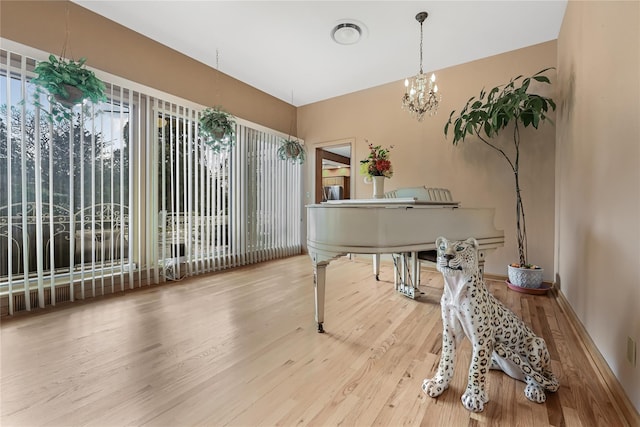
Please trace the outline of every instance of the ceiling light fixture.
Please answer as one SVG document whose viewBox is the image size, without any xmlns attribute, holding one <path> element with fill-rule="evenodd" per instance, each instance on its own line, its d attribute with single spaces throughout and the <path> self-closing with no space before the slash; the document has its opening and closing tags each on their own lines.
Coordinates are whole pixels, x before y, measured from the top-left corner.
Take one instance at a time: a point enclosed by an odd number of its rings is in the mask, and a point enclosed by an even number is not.
<svg viewBox="0 0 640 427">
<path fill-rule="evenodd" d="M 335 26 L 331 32 L 331 36 L 334 41 L 339 44 L 345 45 L 349 45 L 357 43 L 360 39 L 362 35 L 362 28 L 358 25 L 354 23 L 350 22 L 344 22 L 346 23 L 341 23 Z"/>
<path fill-rule="evenodd" d="M 415 19 L 420 23 L 420 63 L 419 74 L 410 79 L 405 79 L 405 93 L 402 99 L 402 108 L 409 111 L 418 121 L 422 121 L 426 112 L 432 117 L 437 111 L 438 105 L 442 97 L 438 93 L 438 88 L 435 82 L 435 74 L 432 73 L 430 77 L 424 74 L 423 69 L 423 22 L 428 16 L 428 12 L 421 12 L 416 15 Z"/>
</svg>

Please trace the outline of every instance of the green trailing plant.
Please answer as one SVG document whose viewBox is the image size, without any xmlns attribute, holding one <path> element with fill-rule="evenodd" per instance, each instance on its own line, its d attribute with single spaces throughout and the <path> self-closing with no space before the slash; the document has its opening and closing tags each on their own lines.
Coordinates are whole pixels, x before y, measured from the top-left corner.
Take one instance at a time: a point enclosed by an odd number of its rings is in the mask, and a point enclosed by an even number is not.
<svg viewBox="0 0 640 427">
<path fill-rule="evenodd" d="M 235 144 L 235 127 L 236 129 L 235 117 L 225 111 L 219 106 L 214 108 L 207 108 L 203 111 L 199 121 L 199 132 L 204 142 L 215 152 L 227 151 Z"/>
<path fill-rule="evenodd" d="M 40 97 L 45 89 L 48 93 L 52 108 L 51 118 L 58 120 L 70 118 L 71 114 L 70 109 L 75 105 L 81 103 L 87 99 L 95 103 L 108 100 L 105 94 L 106 89 L 103 82 L 97 78 L 94 72 L 85 68 L 86 57 L 76 61 L 72 59 L 57 58 L 52 53 L 47 60 L 38 63 L 34 70 L 37 75 L 31 82 L 37 85 L 35 96 L 35 105 L 41 108 Z"/>
<path fill-rule="evenodd" d="M 473 135 L 505 159 L 513 173 L 515 181 L 517 226 L 517 240 L 519 255 L 520 267 L 536 268 L 527 262 L 527 242 L 525 216 L 519 177 L 520 147 L 521 141 L 520 128 L 531 126 L 537 129 L 540 124 L 546 120 L 553 122 L 548 116 L 549 110 L 555 110 L 556 105 L 552 99 L 538 94 L 528 92 L 532 81 L 544 84 L 550 84 L 549 78 L 542 74 L 554 68 L 547 68 L 528 77 L 518 76 L 512 79 L 505 85 L 495 87 L 487 92 L 483 88 L 478 97 L 470 98 L 455 118 L 456 110 L 452 111 L 444 128 L 445 137 L 451 131 L 453 135 L 452 144 L 456 145 L 469 135 Z M 513 132 L 511 140 L 514 150 L 506 150 L 490 141 L 501 131 L 509 127 Z"/>
<path fill-rule="evenodd" d="M 278 157 L 282 160 L 289 160 L 293 163 L 298 163 L 303 164 L 306 158 L 304 147 L 300 141 L 296 138 L 289 137 L 282 140 L 280 145 L 277 151 Z"/>
</svg>

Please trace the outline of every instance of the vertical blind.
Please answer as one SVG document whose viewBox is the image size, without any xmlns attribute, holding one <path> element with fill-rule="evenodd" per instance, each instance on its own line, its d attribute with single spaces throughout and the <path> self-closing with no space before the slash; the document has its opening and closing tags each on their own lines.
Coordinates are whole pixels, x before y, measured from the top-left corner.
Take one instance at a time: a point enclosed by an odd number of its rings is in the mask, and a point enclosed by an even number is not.
<svg viewBox="0 0 640 427">
<path fill-rule="evenodd" d="M 40 108 L 33 103 L 34 88 L 30 81 L 36 61 L 20 53 L 0 49 L 0 189 L 0 226 L 0 297 L 7 296 L 7 313 L 55 304 L 61 300 L 82 299 L 137 287 L 296 254 L 301 252 L 302 181 L 301 165 L 278 159 L 277 150 L 283 135 L 238 119 L 236 143 L 229 152 L 215 153 L 198 137 L 198 120 L 203 107 L 144 93 L 142 89 L 107 83 L 107 102 L 74 106 L 70 119 L 59 121 L 47 119 L 51 106 L 42 98 Z"/>
</svg>

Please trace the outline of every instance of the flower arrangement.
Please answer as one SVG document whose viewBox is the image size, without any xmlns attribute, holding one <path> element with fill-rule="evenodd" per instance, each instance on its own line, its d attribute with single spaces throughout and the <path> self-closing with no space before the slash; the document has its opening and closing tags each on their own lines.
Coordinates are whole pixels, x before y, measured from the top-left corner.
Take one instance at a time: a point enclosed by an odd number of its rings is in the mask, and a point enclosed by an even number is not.
<svg viewBox="0 0 640 427">
<path fill-rule="evenodd" d="M 393 174 L 393 170 L 392 165 L 389 159 L 389 153 L 393 146 L 387 148 L 383 148 L 379 145 L 374 146 L 373 144 L 369 143 L 370 152 L 367 158 L 360 161 L 360 170 L 361 174 L 371 177 L 376 176 L 383 176 L 387 178 L 391 178 Z"/>
</svg>

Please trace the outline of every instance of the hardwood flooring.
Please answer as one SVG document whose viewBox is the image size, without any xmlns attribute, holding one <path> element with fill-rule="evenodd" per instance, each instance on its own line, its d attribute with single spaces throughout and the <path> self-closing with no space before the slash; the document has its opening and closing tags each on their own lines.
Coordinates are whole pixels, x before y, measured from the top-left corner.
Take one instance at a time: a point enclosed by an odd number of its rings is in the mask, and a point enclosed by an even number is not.
<svg viewBox="0 0 640 427">
<path fill-rule="evenodd" d="M 434 400 L 421 392 L 422 379 L 433 375 L 439 358 L 441 333 L 439 301 L 443 287 L 440 274 L 422 270 L 422 298 L 414 301 L 394 293 L 391 264 L 382 264 L 381 281 L 374 280 L 369 262 L 344 258 L 332 262 L 327 269 L 325 335 L 315 332 L 312 263 L 303 255 L 106 297 L 1 319 L 1 426 L 257 426 L 332 425 L 355 426 L 383 425 L 464 426 L 628 426 L 603 380 L 579 342 L 553 296 L 529 296 L 510 291 L 502 282 L 487 281 L 494 295 L 522 317 L 548 343 L 555 372 L 562 385 L 543 405 L 530 402 L 523 396 L 524 384 L 493 370 L 487 380 L 489 402 L 481 414 L 469 413 L 459 401 L 465 386 L 471 347 L 466 339 L 461 348 L 452 385 L 442 396 Z"/>
</svg>

